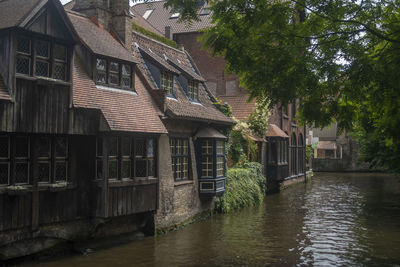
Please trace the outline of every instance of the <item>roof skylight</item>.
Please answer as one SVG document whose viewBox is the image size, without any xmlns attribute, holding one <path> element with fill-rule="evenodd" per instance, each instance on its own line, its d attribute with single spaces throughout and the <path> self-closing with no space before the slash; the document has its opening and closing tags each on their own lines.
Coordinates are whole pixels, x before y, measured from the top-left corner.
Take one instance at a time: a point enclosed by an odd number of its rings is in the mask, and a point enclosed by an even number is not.
<svg viewBox="0 0 400 267">
<path fill-rule="evenodd" d="M 148 11 L 147 9 L 143 15 L 143 18 L 147 20 L 152 13 L 153 11 L 153 9 L 148 9 Z"/>
<path fill-rule="evenodd" d="M 175 12 L 177 13 L 173 13 L 170 18 L 178 18 L 180 16 L 180 12 Z"/>
</svg>

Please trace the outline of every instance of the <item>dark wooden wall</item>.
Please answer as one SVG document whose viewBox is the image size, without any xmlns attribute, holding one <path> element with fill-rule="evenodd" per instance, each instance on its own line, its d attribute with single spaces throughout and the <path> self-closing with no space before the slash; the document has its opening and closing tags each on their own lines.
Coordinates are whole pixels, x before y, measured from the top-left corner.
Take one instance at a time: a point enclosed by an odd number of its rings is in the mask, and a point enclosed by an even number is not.
<svg viewBox="0 0 400 267">
<path fill-rule="evenodd" d="M 4 102 L 0 104 L 0 131 L 9 132 L 20 132 L 43 133 L 65 134 L 68 133 L 69 113 L 69 99 L 70 91 L 68 86 L 61 86 L 57 85 L 51 86 L 41 85 L 36 82 L 22 79 L 17 79 L 16 83 L 17 87 L 15 91 L 15 103 Z"/>
<path fill-rule="evenodd" d="M 149 211 L 154 211 L 156 208 L 156 202 L 157 192 L 156 183 L 151 185 L 130 186 L 118 187 L 110 187 L 108 197 L 108 205 L 109 217 L 113 217 L 118 216 L 127 215 Z"/>
</svg>

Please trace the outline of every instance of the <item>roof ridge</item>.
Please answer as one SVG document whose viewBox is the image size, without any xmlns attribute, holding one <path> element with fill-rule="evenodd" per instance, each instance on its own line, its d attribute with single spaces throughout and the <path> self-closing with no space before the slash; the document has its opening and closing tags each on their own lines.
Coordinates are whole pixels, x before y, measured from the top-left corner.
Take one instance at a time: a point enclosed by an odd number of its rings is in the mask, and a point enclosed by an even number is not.
<svg viewBox="0 0 400 267">
<path fill-rule="evenodd" d="M 162 2 L 166 2 L 166 0 L 157 0 L 155 1 L 148 2 L 146 1 L 141 3 L 137 3 L 136 5 L 131 6 L 131 8 L 134 8 L 135 6 L 148 5 L 150 6 L 151 4 L 156 3 Z"/>
<path fill-rule="evenodd" d="M 184 51 L 181 50 L 170 46 L 159 41 L 145 35 L 134 30 L 132 30 L 135 34 L 139 34 L 138 35 L 151 41 L 156 43 L 173 50 L 180 53 L 184 54 Z"/>
<path fill-rule="evenodd" d="M 85 14 L 72 10 L 65 10 L 65 12 L 70 13 L 77 16 L 83 17 L 89 19 L 89 18 L 90 17 Z"/>
</svg>

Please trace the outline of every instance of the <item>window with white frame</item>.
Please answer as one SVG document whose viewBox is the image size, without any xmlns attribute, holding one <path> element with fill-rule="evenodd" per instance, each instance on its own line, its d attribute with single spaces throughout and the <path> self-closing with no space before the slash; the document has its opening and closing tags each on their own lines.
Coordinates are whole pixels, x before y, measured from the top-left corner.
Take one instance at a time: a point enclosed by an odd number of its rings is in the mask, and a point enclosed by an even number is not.
<svg viewBox="0 0 400 267">
<path fill-rule="evenodd" d="M 187 180 L 190 179 L 189 172 L 189 164 L 190 160 L 189 147 L 189 138 L 170 138 L 171 159 L 172 161 L 172 168 L 174 175 L 174 180 L 177 181 Z"/>
<path fill-rule="evenodd" d="M 172 96 L 174 95 L 173 86 L 173 74 L 169 72 L 163 72 L 161 76 L 161 88 L 162 90 L 166 90 L 167 94 L 167 95 Z"/>
<path fill-rule="evenodd" d="M 189 99 L 195 101 L 199 101 L 199 84 L 198 82 L 194 80 L 190 80 L 188 84 L 188 95 Z"/>
</svg>

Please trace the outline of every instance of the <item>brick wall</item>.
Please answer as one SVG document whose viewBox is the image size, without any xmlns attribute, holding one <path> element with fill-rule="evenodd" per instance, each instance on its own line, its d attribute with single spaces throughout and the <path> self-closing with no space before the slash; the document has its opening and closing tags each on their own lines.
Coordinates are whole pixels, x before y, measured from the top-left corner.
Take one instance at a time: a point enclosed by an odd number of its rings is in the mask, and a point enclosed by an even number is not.
<svg viewBox="0 0 400 267">
<path fill-rule="evenodd" d="M 216 95 L 236 95 L 243 94 L 247 91 L 239 87 L 239 79 L 234 75 L 227 75 L 224 70 L 226 64 L 224 59 L 220 57 L 212 57 L 210 53 L 202 49 L 202 43 L 198 39 L 201 35 L 201 33 L 183 33 L 179 34 L 174 34 L 174 40 L 179 44 L 184 46 L 184 48 L 188 51 L 198 68 L 201 74 L 207 81 L 207 85 L 211 92 Z"/>
</svg>

